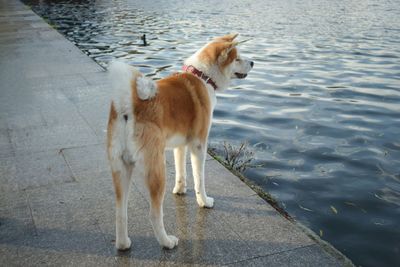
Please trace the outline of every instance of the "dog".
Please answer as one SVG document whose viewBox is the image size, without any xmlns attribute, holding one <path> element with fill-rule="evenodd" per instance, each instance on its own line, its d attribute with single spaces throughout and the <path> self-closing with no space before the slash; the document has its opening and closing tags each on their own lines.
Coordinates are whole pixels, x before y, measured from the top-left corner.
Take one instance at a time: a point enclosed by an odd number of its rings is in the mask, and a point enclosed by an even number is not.
<svg viewBox="0 0 400 267">
<path fill-rule="evenodd" d="M 239 56 L 237 46 L 239 42 L 234 41 L 238 34 L 229 34 L 224 36 L 215 38 L 191 56 L 184 62 L 183 71 L 157 81 L 145 77 L 135 68 L 120 62 L 111 63 L 109 69 L 114 93 L 110 109 L 107 133 L 107 147 L 108 157 L 111 169 L 116 200 L 116 249 L 121 250 L 126 250 L 130 248 L 131 244 L 127 229 L 127 206 L 132 176 L 142 176 L 149 191 L 150 201 L 150 220 L 157 240 L 161 246 L 170 249 L 178 245 L 178 238 L 166 233 L 163 220 L 163 200 L 165 192 L 165 149 L 173 149 L 176 173 L 174 194 L 184 194 L 186 190 L 186 151 L 190 150 L 195 187 L 196 199 L 199 206 L 205 208 L 212 208 L 215 200 L 206 194 L 204 178 L 204 168 L 207 150 L 207 142 L 212 119 L 213 111 L 217 101 L 216 92 L 226 89 L 233 78 L 244 79 L 255 63 Z"/>
</svg>

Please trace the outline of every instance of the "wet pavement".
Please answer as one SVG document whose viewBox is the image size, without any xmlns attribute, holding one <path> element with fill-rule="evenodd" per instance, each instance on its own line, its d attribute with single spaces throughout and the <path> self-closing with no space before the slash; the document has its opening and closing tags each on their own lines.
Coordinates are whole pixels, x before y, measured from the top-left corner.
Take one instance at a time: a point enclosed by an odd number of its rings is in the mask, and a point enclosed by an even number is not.
<svg viewBox="0 0 400 267">
<path fill-rule="evenodd" d="M 209 156 L 206 166 L 206 177 L 208 194 L 215 198 L 215 209 L 202 209 L 197 207 L 193 190 L 193 182 L 188 178 L 188 193 L 184 196 L 176 196 L 172 194 L 174 171 L 171 153 L 168 154 L 167 163 L 168 182 L 164 208 L 166 231 L 180 238 L 178 247 L 170 251 L 160 248 L 153 234 L 148 217 L 149 206 L 145 189 L 140 181 L 135 180 L 130 201 L 128 230 L 133 243 L 131 251 L 119 252 L 114 249 L 114 196 L 109 168 L 106 159 L 104 142 L 110 95 L 107 76 L 104 70 L 19 1 L 0 0 L 0 209 L 0 256 L 2 263 L 8 266 L 69 265 L 101 266 L 120 265 L 231 265 L 278 266 L 343 266 L 352 264 L 328 245 L 321 242 L 298 225 L 285 219 L 253 191 Z M 187 175 L 191 177 L 190 168 Z"/>
</svg>

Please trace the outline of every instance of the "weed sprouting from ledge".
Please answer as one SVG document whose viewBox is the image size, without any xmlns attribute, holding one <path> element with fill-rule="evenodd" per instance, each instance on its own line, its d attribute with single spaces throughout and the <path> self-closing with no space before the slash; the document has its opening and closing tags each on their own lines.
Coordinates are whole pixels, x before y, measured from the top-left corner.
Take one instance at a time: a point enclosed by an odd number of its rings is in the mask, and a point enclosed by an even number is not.
<svg viewBox="0 0 400 267">
<path fill-rule="evenodd" d="M 222 147 L 213 147 L 209 148 L 209 153 L 218 158 L 218 160 L 224 163 L 229 169 L 242 173 L 247 169 L 257 167 L 257 165 L 251 163 L 254 161 L 254 152 L 249 149 L 249 144 L 246 140 L 238 145 L 234 145 L 224 141 Z"/>
<path fill-rule="evenodd" d="M 258 185 L 244 176 L 245 169 L 252 168 L 262 167 L 262 165 L 253 164 L 254 156 L 254 152 L 248 148 L 248 142 L 243 142 L 237 146 L 230 144 L 225 141 L 222 146 L 212 147 L 208 148 L 208 152 L 211 156 L 222 164 L 241 180 L 278 211 L 282 216 L 291 221 L 295 221 L 276 200 L 267 192 L 266 192 Z"/>
<path fill-rule="evenodd" d="M 251 163 L 254 159 L 254 152 L 250 151 L 248 147 L 248 142 L 242 142 L 239 146 L 235 146 L 229 143 L 225 142 L 224 142 L 223 146 L 224 152 L 224 160 L 226 161 L 227 165 L 231 167 L 233 169 L 241 173 L 243 173 L 247 168 L 252 167 Z"/>
</svg>

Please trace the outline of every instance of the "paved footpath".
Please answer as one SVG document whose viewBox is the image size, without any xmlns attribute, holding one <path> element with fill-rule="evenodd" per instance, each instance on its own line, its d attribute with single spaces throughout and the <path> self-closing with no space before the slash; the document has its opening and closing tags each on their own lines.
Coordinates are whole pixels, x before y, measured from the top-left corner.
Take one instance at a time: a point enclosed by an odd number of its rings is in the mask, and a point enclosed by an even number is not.
<svg viewBox="0 0 400 267">
<path fill-rule="evenodd" d="M 134 245 L 130 251 L 121 253 L 114 249 L 114 198 L 110 173 L 105 154 L 105 135 L 110 95 L 107 77 L 103 69 L 19 1 L 0 0 L 0 258 L 2 266 L 35 266 L 40 265 L 63 266 L 112 266 L 117 265 L 148 266 L 169 265 L 304 266 L 344 266 L 352 264 L 328 246 L 314 239 L 297 225 L 286 220 L 248 187 L 209 156 L 206 166 L 207 187 L 209 195 L 215 198 L 215 209 L 202 209 L 197 207 L 191 179 L 188 179 L 188 194 L 183 197 L 173 196 L 172 191 L 174 172 L 170 153 L 168 156 L 168 180 L 165 207 L 165 220 L 167 232 L 179 236 L 179 247 L 170 251 L 161 249 L 154 237 L 148 218 L 149 205 L 147 195 L 140 181 L 134 181 L 129 210 L 129 233 Z"/>
</svg>

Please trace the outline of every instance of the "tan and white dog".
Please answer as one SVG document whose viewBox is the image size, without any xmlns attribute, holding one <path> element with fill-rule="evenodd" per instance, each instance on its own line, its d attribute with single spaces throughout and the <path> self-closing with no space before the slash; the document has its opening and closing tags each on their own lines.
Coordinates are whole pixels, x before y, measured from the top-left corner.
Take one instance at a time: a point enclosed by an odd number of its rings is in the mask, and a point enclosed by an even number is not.
<svg viewBox="0 0 400 267">
<path fill-rule="evenodd" d="M 116 247 L 120 250 L 128 249 L 131 245 L 127 230 L 127 208 L 132 174 L 143 177 L 148 188 L 151 201 L 150 214 L 150 220 L 156 237 L 161 246 L 171 249 L 178 245 L 178 238 L 166 233 L 163 221 L 163 201 L 165 190 L 165 149 L 170 148 L 174 149 L 176 176 L 175 186 L 173 190 L 173 194 L 184 194 L 186 190 L 186 152 L 188 147 L 191 157 L 197 203 L 200 207 L 213 208 L 214 200 L 206 194 L 204 178 L 204 169 L 207 147 L 207 141 L 212 120 L 213 111 L 216 104 L 216 92 L 224 89 L 229 85 L 231 78 L 244 78 L 253 66 L 253 62 L 240 58 L 237 48 L 236 33 L 224 36 L 216 38 L 187 59 L 182 72 L 157 81 L 153 81 L 145 77 L 134 68 L 123 63 L 115 62 L 111 64 L 109 70 L 115 91 L 110 110 L 107 135 L 108 155 L 111 167 L 116 197 Z"/>
</svg>

